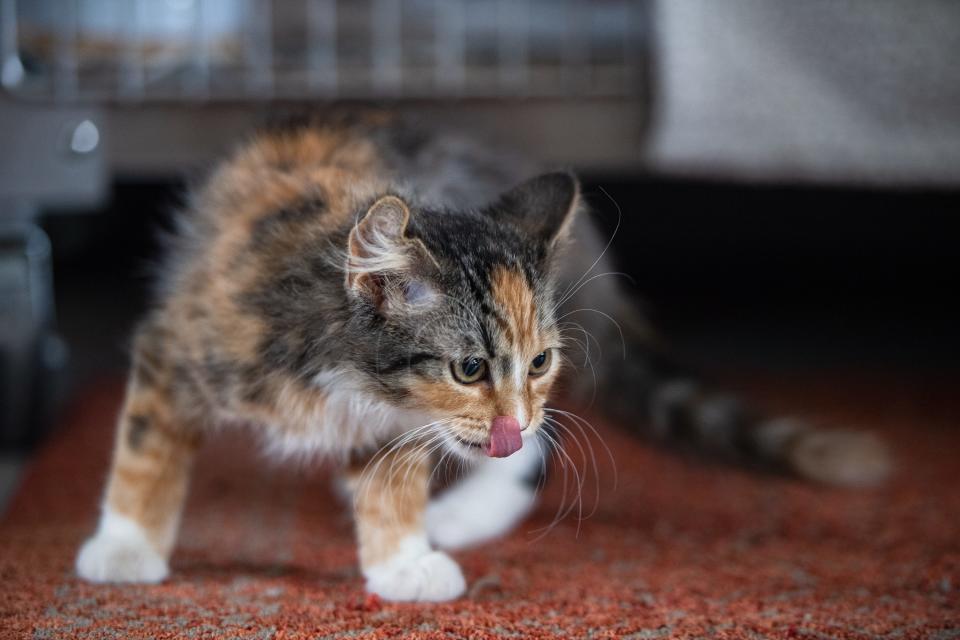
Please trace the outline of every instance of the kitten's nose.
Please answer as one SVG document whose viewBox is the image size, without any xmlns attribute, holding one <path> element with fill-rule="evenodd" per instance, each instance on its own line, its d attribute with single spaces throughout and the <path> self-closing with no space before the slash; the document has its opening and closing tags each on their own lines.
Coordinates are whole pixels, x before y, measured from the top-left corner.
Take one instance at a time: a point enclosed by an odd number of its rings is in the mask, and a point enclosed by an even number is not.
<svg viewBox="0 0 960 640">
<path fill-rule="evenodd" d="M 490 441 L 486 451 L 487 455 L 491 457 L 506 457 L 518 451 L 522 446 L 521 427 L 517 419 L 511 416 L 496 416 L 492 422 L 490 432 Z"/>
</svg>

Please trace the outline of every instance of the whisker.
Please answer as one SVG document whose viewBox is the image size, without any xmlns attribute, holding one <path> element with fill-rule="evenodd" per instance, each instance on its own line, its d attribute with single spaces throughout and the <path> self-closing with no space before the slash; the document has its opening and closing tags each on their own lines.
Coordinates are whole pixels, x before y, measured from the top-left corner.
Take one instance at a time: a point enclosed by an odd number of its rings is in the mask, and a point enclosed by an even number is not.
<svg viewBox="0 0 960 640">
<path fill-rule="evenodd" d="M 615 458 L 609 446 L 596 428 L 587 420 L 581 416 L 568 411 L 549 407 L 544 407 L 544 411 L 555 413 L 566 416 L 570 419 L 587 427 L 595 436 L 604 449 L 607 457 L 610 462 L 614 477 L 613 482 L 613 489 L 616 490 L 618 483 L 618 472 Z"/>
<path fill-rule="evenodd" d="M 543 536 L 551 530 L 572 512 L 575 507 L 580 506 L 582 511 L 582 487 L 583 483 L 578 470 L 572 459 L 558 443 L 556 450 L 558 460 L 561 460 L 561 466 L 564 471 L 563 493 L 558 511 L 553 520 L 544 530 Z M 568 468 L 573 477 L 573 485 L 576 489 L 577 493 L 575 499 L 572 499 L 566 509 L 563 508 L 566 502 L 568 477 L 567 470 Z M 578 520 L 576 535 L 578 536 L 580 528 Z"/>
<path fill-rule="evenodd" d="M 556 426 L 564 431 L 574 443 L 579 451 L 583 467 L 583 475 L 578 477 L 580 482 L 578 496 L 578 520 L 577 533 L 579 534 L 581 521 L 593 514 L 591 513 L 586 516 L 583 515 L 583 498 L 582 491 L 587 479 L 588 468 L 587 453 L 584 447 L 580 444 L 579 439 L 569 428 L 555 420 L 549 419 Z M 599 483 L 597 480 L 597 492 L 595 505 L 599 503 Z M 596 478 L 596 470 L 594 474 Z"/>
<path fill-rule="evenodd" d="M 586 446 L 586 452 L 588 452 L 593 465 L 595 481 L 595 491 L 593 508 L 583 519 L 591 517 L 599 509 L 601 488 L 600 487 L 599 470 L 596 461 L 596 457 L 592 445 L 587 438 L 581 427 L 577 425 L 583 435 Z M 579 441 L 580 440 L 572 430 L 558 421 L 551 418 L 548 418 L 572 438 L 580 451 L 584 464 L 584 481 L 586 481 L 586 475 L 588 471 L 587 467 L 586 455 L 582 446 Z"/>
<path fill-rule="evenodd" d="M 606 190 L 600 187 L 600 191 L 613 203 L 617 211 L 617 222 L 611 235 L 604 247 L 596 259 L 577 281 L 567 289 L 561 297 L 565 297 L 571 289 L 578 286 L 590 273 L 602 259 L 611 246 L 618 232 L 622 222 L 622 210 L 617 202 L 610 195 Z"/>
<path fill-rule="evenodd" d="M 387 457 L 393 458 L 389 454 L 410 442 L 434 429 L 438 430 L 441 425 L 450 422 L 450 419 L 442 419 L 406 431 L 400 434 L 378 449 L 370 458 L 358 475 L 357 487 L 354 500 L 356 500 L 368 490 L 373 478 Z"/>
<path fill-rule="evenodd" d="M 607 319 L 617 328 L 621 342 L 623 359 L 626 359 L 626 343 L 623 331 L 619 323 L 610 315 L 602 311 L 592 308 L 585 307 L 572 310 L 565 313 L 558 317 L 557 320 L 561 320 L 566 317 L 575 313 L 586 311 L 596 313 Z"/>
<path fill-rule="evenodd" d="M 438 441 L 442 444 L 443 434 L 437 431 L 429 435 L 429 439 L 420 441 L 412 448 L 397 457 L 392 457 L 390 465 L 387 470 L 387 480 L 386 485 L 389 489 L 390 503 L 394 502 L 395 493 L 399 487 L 400 492 L 405 492 L 411 479 L 411 474 L 416 467 L 418 462 L 432 455 L 437 446 Z M 401 470 L 403 474 L 399 486 L 394 483 L 394 479 Z M 394 517 L 398 514 L 392 509 L 384 509 Z M 381 510 L 387 498 L 381 494 Z"/>
<path fill-rule="evenodd" d="M 535 530 L 530 533 L 542 532 L 534 541 L 539 540 L 548 533 L 561 521 L 566 517 L 579 505 L 582 514 L 582 491 L 583 481 L 577 468 L 573 461 L 560 444 L 550 433 L 543 432 L 545 437 L 554 444 L 553 451 L 561 465 L 563 473 L 562 493 L 560 503 L 557 511 L 552 522 L 544 527 Z M 567 490 L 569 480 L 568 467 L 574 478 L 574 486 L 577 490 L 576 499 L 572 500 L 565 510 Z M 579 534 L 580 526 L 578 518 L 577 536 Z"/>
<path fill-rule="evenodd" d="M 568 474 L 566 461 L 557 454 L 560 445 L 554 437 L 546 431 L 541 431 L 542 436 L 550 443 L 550 453 L 559 461 L 562 474 L 562 481 L 561 485 L 562 491 L 561 497 L 556 511 L 552 520 L 548 525 L 530 531 L 529 534 L 534 534 L 539 532 L 541 533 L 530 541 L 532 543 L 544 538 L 562 519 L 562 512 L 566 501 L 568 482 Z"/>
<path fill-rule="evenodd" d="M 443 446 L 443 442 L 444 438 L 443 434 L 437 434 L 430 440 L 418 446 L 416 450 L 417 456 L 415 460 L 410 460 L 410 462 L 419 462 L 425 459 L 429 459 L 438 448 Z M 405 469 L 403 477 L 401 479 L 400 488 L 405 491 L 411 479 L 411 474 L 415 468 L 415 464 L 406 464 L 406 461 L 402 465 Z M 432 469 L 431 473 L 428 477 L 428 483 L 432 476 Z M 392 481 L 393 474 L 392 472 L 390 486 L 393 487 Z"/>
<path fill-rule="evenodd" d="M 602 277 L 617 276 L 623 277 L 629 280 L 632 284 L 636 284 L 632 276 L 624 272 L 612 272 L 612 271 L 594 275 L 576 286 L 576 288 L 568 293 L 556 303 L 555 308 L 558 308 L 571 299 L 584 287 L 591 282 Z"/>
<path fill-rule="evenodd" d="M 565 326 L 570 326 L 576 328 L 585 335 L 582 343 L 578 338 L 573 338 L 574 341 L 584 353 L 584 362 L 583 366 L 585 366 L 590 359 L 590 339 L 592 336 L 583 326 L 578 323 L 571 322 L 559 324 L 561 339 L 566 340 L 566 331 Z"/>
</svg>

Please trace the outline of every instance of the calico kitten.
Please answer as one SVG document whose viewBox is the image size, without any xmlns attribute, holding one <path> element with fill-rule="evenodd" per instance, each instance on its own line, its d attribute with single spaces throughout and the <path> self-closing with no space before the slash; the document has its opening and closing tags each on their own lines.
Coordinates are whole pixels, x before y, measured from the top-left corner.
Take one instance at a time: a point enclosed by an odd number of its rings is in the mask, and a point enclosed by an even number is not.
<svg viewBox="0 0 960 640">
<path fill-rule="evenodd" d="M 534 498 L 531 480 L 544 465 L 540 435 L 549 395 L 562 372 L 565 317 L 586 308 L 580 324 L 611 352 L 620 348 L 621 330 L 627 342 L 627 359 L 606 358 L 600 363 L 602 406 L 632 425 L 746 459 L 759 459 L 829 482 L 866 483 L 880 478 L 887 468 L 882 448 L 862 434 L 839 434 L 751 417 L 727 398 L 701 390 L 667 360 L 634 306 L 607 279 L 590 277 L 605 270 L 604 246 L 586 218 L 578 181 L 567 172 L 548 173 L 519 181 L 532 172 L 524 163 L 448 136 L 433 136 L 376 113 L 352 118 L 311 119 L 262 132 L 225 162 L 193 196 L 167 263 L 157 303 L 136 332 L 131 371 L 99 528 L 78 554 L 77 571 L 89 581 L 157 582 L 167 575 L 192 460 L 205 433 L 218 425 L 243 425 L 281 457 L 318 455 L 339 460 L 352 493 L 360 562 L 368 590 L 390 600 L 447 600 L 463 594 L 466 584 L 457 563 L 439 548 L 461 548 L 505 533 L 530 510 Z M 472 460 L 473 473 L 431 501 L 429 479 L 439 456 Z M 570 372 L 570 389 L 581 388 L 583 376 Z"/>
</svg>

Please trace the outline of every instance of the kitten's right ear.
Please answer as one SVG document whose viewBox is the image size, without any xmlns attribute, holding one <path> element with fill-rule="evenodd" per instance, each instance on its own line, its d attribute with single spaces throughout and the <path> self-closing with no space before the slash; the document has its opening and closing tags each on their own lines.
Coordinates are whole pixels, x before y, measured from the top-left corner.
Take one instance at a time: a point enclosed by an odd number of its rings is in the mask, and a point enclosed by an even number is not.
<svg viewBox="0 0 960 640">
<path fill-rule="evenodd" d="M 351 294 L 365 298 L 381 310 L 403 306 L 409 309 L 429 308 L 436 299 L 434 289 L 421 277 L 425 264 L 437 264 L 419 239 L 406 237 L 406 231 L 411 213 L 406 203 L 398 197 L 390 195 L 379 198 L 359 220 L 349 235 L 346 268 L 346 287 Z"/>
<path fill-rule="evenodd" d="M 409 267 L 410 256 L 406 246 L 405 233 L 410 214 L 409 208 L 400 198 L 391 195 L 379 198 L 359 220 L 349 235 L 346 271 L 346 285 L 349 290 L 362 295 L 371 295 L 380 300 L 383 295 L 383 276 L 388 273 L 405 271 Z"/>
</svg>

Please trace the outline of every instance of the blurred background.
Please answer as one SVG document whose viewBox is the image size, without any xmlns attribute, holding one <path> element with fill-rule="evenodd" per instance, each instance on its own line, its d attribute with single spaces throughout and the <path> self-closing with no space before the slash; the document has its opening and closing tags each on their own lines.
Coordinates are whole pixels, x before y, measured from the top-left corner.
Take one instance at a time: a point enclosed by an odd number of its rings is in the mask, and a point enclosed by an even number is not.
<svg viewBox="0 0 960 640">
<path fill-rule="evenodd" d="M 725 0 L 0 0 L 0 508 L 33 446 L 47 437 L 59 411 L 95 379 L 122 376 L 131 327 L 148 302 L 158 231 L 166 228 L 190 181 L 199 179 L 265 115 L 304 105 L 376 103 L 501 144 L 517 147 L 548 165 L 571 167 L 584 177 L 588 197 L 610 232 L 623 213 L 614 245 L 621 268 L 632 276 L 662 332 L 689 359 L 722 372 L 867 369 L 912 376 L 954 376 L 958 369 L 957 243 L 953 222 L 960 202 L 960 4 L 947 0 Z"/>
</svg>

